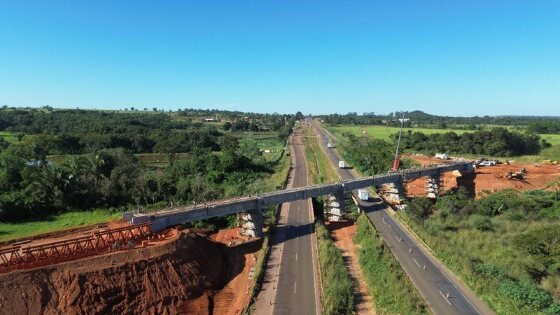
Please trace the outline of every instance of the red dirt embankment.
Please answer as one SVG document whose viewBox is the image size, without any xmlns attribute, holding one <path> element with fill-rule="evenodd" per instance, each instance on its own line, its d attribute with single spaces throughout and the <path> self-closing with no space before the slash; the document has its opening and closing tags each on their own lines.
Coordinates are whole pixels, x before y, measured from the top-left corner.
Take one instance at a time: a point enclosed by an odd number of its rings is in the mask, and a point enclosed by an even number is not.
<svg viewBox="0 0 560 315">
<path fill-rule="evenodd" d="M 156 246 L 124 251 L 28 270 L 15 271 L 0 275 L 0 314 L 87 314 L 142 313 L 157 314 L 188 313 L 207 314 L 212 313 L 214 306 L 214 294 L 219 292 L 229 281 L 244 273 L 247 252 L 260 249 L 258 242 L 247 243 L 231 248 L 190 231 L 183 231 L 177 236 L 176 240 Z"/>
<path fill-rule="evenodd" d="M 533 164 L 516 162 L 513 162 L 508 165 L 504 164 L 500 164 L 492 166 L 484 166 L 476 168 L 474 183 L 475 183 L 475 197 L 480 198 L 486 192 L 495 192 L 505 189 L 514 189 L 519 191 L 548 188 L 549 184 L 560 178 L 560 169 L 555 165 L 543 165 L 538 167 Z M 410 196 L 426 196 L 426 178 L 420 178 L 406 184 L 407 194 Z M 441 160 L 431 157 L 419 155 L 408 156 L 423 165 L 436 164 L 442 164 Z M 445 173 L 443 177 L 444 190 L 448 190 L 457 186 L 457 180 L 455 175 L 451 173 Z M 506 174 L 511 171 L 517 172 L 524 168 L 529 172 L 523 181 L 506 179 Z"/>
</svg>

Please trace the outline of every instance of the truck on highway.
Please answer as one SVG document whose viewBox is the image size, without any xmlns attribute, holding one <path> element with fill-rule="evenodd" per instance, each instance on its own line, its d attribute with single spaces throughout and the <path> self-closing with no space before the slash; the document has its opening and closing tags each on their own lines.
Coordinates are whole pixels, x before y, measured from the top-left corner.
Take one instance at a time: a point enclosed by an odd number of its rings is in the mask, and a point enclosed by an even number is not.
<svg viewBox="0 0 560 315">
<path fill-rule="evenodd" d="M 368 190 L 363 189 L 359 189 L 358 191 L 358 195 L 359 199 L 365 201 L 369 200 L 369 195 L 367 191 Z"/>
<path fill-rule="evenodd" d="M 341 160 L 341 161 L 338 162 L 338 164 L 339 168 L 340 168 L 342 169 L 347 167 L 345 162 Z"/>
</svg>

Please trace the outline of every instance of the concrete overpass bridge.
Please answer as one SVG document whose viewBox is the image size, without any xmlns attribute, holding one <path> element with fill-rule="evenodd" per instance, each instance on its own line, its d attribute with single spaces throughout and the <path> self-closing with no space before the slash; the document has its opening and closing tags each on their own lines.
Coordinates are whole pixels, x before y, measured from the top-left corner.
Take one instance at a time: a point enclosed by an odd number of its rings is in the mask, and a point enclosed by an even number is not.
<svg viewBox="0 0 560 315">
<path fill-rule="evenodd" d="M 389 189 L 383 189 L 382 193 L 387 200 L 397 200 L 404 195 L 403 182 L 427 176 L 427 196 L 434 198 L 438 195 L 440 179 L 443 173 L 457 171 L 463 174 L 473 172 L 475 166 L 469 162 L 455 162 L 446 164 L 416 169 L 412 169 L 361 178 L 344 180 L 336 183 L 308 186 L 270 192 L 257 195 L 223 200 L 189 206 L 179 207 L 147 213 L 125 212 L 122 217 L 133 224 L 151 222 L 153 231 L 160 231 L 170 226 L 174 226 L 205 219 L 239 213 L 244 222 L 243 227 L 246 234 L 255 237 L 261 237 L 263 224 L 262 211 L 263 207 L 273 205 L 325 195 L 333 195 L 342 209 L 344 202 L 344 193 L 370 187 L 389 187 Z"/>
</svg>

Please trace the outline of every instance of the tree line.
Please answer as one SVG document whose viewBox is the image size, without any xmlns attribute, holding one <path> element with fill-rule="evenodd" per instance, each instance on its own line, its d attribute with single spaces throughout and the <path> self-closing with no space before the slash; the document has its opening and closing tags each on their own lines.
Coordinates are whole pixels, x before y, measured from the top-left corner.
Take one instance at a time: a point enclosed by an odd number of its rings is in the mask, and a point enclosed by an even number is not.
<svg viewBox="0 0 560 315">
<path fill-rule="evenodd" d="M 546 141 L 540 139 L 539 135 L 535 134 L 523 134 L 510 131 L 504 128 L 494 128 L 490 130 L 480 130 L 473 133 L 468 133 L 458 134 L 454 132 L 441 133 L 441 134 L 436 133 L 427 135 L 421 132 L 415 132 L 409 131 L 403 134 L 402 143 L 404 149 L 419 152 L 424 152 L 433 154 L 439 152 L 444 153 L 467 154 L 498 156 L 515 156 L 527 154 L 538 154 L 542 148 L 550 146 Z"/>
<path fill-rule="evenodd" d="M 241 145 L 236 134 L 219 129 L 215 126 L 187 121 L 174 121 L 168 113 L 129 113 L 71 110 L 6 110 L 0 110 L 0 127 L 4 130 L 23 133 L 19 141 L 9 142 L 0 137 L 0 221 L 26 220 L 39 215 L 46 215 L 68 210 L 85 210 L 102 207 L 127 207 L 171 202 L 184 204 L 224 198 L 258 191 L 261 187 L 253 185 L 258 180 L 268 177 L 273 171 L 273 165 L 264 158 L 256 142 L 245 142 Z M 143 166 L 134 153 L 159 152 L 169 155 L 168 166 L 156 169 Z M 278 138 L 283 141 L 288 137 L 295 123 L 295 115 L 285 118 L 276 117 L 284 123 L 277 130 Z M 49 159 L 49 154 L 67 154 L 55 163 Z M 186 153 L 189 158 L 178 160 L 174 159 L 177 153 Z"/>
</svg>

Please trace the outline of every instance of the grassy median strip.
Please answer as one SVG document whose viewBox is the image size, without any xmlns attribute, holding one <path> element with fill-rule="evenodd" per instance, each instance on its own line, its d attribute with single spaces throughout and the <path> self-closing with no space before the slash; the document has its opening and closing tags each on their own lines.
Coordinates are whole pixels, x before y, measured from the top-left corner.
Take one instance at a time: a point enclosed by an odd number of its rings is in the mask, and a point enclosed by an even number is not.
<svg viewBox="0 0 560 315">
<path fill-rule="evenodd" d="M 353 282 L 350 277 L 342 256 L 342 252 L 335 246 L 324 223 L 320 220 L 316 220 L 315 225 L 315 232 L 317 240 L 319 263 L 321 276 L 322 296 L 322 314 L 353 314 L 355 306 L 354 297 L 352 291 Z M 319 145 L 318 138 L 313 136 L 310 128 L 303 128 L 303 142 L 305 149 L 305 155 L 309 177 L 310 181 L 315 184 L 337 181 L 336 173 L 327 157 L 321 149 Z"/>
<path fill-rule="evenodd" d="M 317 220 L 315 223 L 315 230 L 318 244 L 319 258 L 323 291 L 322 308 L 322 314 L 353 314 L 355 305 L 352 289 L 353 283 L 348 274 L 340 249 L 337 248 L 330 237 L 327 229 L 322 221 Z"/>
<path fill-rule="evenodd" d="M 305 154 L 310 181 L 314 184 L 327 183 L 337 182 L 340 178 L 337 174 L 331 162 L 321 148 L 319 142 L 319 140 L 315 135 L 310 128 L 303 128 L 303 142 L 305 149 Z"/>
<path fill-rule="evenodd" d="M 371 295 L 378 311 L 382 313 L 397 314 L 425 314 L 429 313 L 429 309 L 382 239 L 366 217 L 362 214 L 357 221 L 357 232 L 354 241 L 357 248 L 358 255 L 358 259 Z"/>
</svg>

